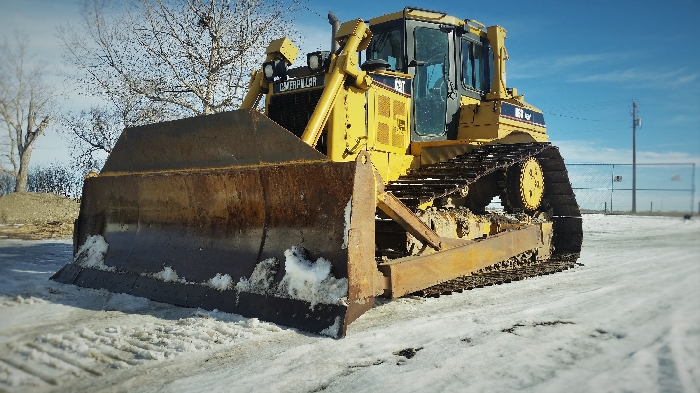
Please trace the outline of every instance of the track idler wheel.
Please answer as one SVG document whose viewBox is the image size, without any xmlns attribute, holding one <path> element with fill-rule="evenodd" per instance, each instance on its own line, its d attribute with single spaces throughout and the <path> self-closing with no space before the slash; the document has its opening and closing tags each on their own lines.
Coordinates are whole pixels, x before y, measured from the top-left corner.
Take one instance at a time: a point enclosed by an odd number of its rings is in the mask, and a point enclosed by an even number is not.
<svg viewBox="0 0 700 393">
<path fill-rule="evenodd" d="M 544 192 L 544 178 L 542 169 L 539 163 L 535 158 L 531 157 L 524 161 L 508 168 L 505 195 L 507 202 L 507 209 L 514 212 L 531 211 L 537 210 L 540 206 Z"/>
</svg>

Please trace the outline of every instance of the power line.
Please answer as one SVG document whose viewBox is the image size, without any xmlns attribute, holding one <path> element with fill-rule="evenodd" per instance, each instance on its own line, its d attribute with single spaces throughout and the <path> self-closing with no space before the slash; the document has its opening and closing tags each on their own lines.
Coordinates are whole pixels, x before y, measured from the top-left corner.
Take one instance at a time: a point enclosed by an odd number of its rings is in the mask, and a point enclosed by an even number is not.
<svg viewBox="0 0 700 393">
<path fill-rule="evenodd" d="M 596 103 L 572 106 L 559 107 L 558 110 L 561 111 L 572 112 L 575 114 L 585 109 L 604 107 L 623 102 L 624 101 L 618 100 L 613 101 L 599 102 Z M 583 121 L 602 122 L 600 121 L 610 122 L 619 121 L 623 121 L 627 122 L 629 120 L 624 120 L 616 119 L 612 120 L 608 119 L 590 119 L 585 117 L 577 116 L 569 114 L 563 114 L 552 111 L 547 110 L 543 110 L 543 113 L 554 116 L 570 119 Z"/>
<path fill-rule="evenodd" d="M 589 128 L 578 131 L 565 130 L 565 131 L 552 130 L 548 132 L 551 135 L 556 135 L 554 136 L 563 135 L 586 134 L 589 134 L 605 132 L 622 131 L 627 129 L 625 128 L 600 129 L 591 129 Z"/>
<path fill-rule="evenodd" d="M 595 108 L 603 106 L 608 106 L 612 104 L 616 104 L 620 103 L 627 102 L 626 98 L 625 100 L 621 100 L 607 101 L 600 102 L 589 104 L 578 105 L 566 106 L 556 108 L 556 109 L 561 110 L 565 110 L 574 109 L 572 110 L 591 108 Z"/>
<path fill-rule="evenodd" d="M 300 4 L 302 8 L 303 8 L 319 17 L 325 20 L 327 18 L 312 10 L 305 5 L 304 4 Z"/>
<path fill-rule="evenodd" d="M 547 111 L 543 111 L 543 112 L 549 114 L 547 115 L 552 115 L 561 117 L 566 118 L 577 120 L 590 121 L 602 121 L 604 120 L 594 119 L 589 119 L 576 117 L 559 114 Z"/>
</svg>

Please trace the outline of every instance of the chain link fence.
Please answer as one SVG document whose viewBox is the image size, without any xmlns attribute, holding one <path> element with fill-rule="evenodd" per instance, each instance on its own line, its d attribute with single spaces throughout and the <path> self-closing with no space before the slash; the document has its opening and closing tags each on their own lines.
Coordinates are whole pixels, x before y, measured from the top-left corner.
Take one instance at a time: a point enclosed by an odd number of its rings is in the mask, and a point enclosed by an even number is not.
<svg viewBox="0 0 700 393">
<path fill-rule="evenodd" d="M 695 208 L 700 209 L 694 196 L 695 186 L 695 163 L 690 163 L 672 164 L 637 164 L 636 209 L 638 213 L 660 213 L 665 212 L 692 213 Z M 623 213 L 632 211 L 632 164 L 594 164 L 566 163 L 569 177 L 582 212 L 593 213 Z M 28 191 L 37 192 L 48 192 L 79 199 L 82 185 L 82 177 L 65 166 L 54 164 L 30 169 L 28 184 Z M 6 174 L 0 174 L 0 196 L 8 194 L 14 190 L 14 178 Z"/>
<path fill-rule="evenodd" d="M 582 212 L 618 213 L 629 212 L 633 211 L 633 164 L 590 164 L 566 163 L 570 180 Z M 646 212 L 655 213 L 668 212 L 691 213 L 695 210 L 695 163 L 672 163 L 668 164 L 636 164 L 636 213 L 642 213 Z"/>
</svg>

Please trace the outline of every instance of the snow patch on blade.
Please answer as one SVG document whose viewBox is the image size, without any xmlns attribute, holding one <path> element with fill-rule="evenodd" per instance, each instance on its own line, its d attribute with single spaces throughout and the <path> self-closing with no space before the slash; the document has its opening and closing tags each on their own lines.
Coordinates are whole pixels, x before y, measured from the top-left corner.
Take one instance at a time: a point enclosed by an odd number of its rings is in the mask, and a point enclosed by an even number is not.
<svg viewBox="0 0 700 393">
<path fill-rule="evenodd" d="M 108 266 L 104 264 L 104 259 L 108 249 L 109 245 L 101 235 L 93 235 L 88 237 L 83 245 L 79 249 L 74 258 L 73 263 L 85 268 L 91 268 L 106 271 L 114 271 L 117 270 L 113 267 Z"/>
<path fill-rule="evenodd" d="M 261 294 L 268 294 L 273 285 L 272 284 L 275 276 L 279 268 L 279 261 L 274 257 L 262 261 L 257 264 L 249 278 L 242 277 L 236 285 L 235 288 L 240 292 L 245 292 Z"/>
<path fill-rule="evenodd" d="M 324 329 L 319 333 L 322 335 L 328 336 L 334 338 L 338 338 L 341 325 L 341 318 L 337 316 L 335 320 L 334 324 L 325 329 Z"/>
<path fill-rule="evenodd" d="M 214 277 L 203 282 L 197 283 L 188 281 L 183 277 L 179 277 L 176 271 L 171 267 L 165 266 L 163 270 L 159 272 L 151 274 L 147 273 L 140 274 L 143 276 L 149 277 L 166 282 L 175 282 L 185 284 L 199 285 L 206 286 L 222 291 L 231 289 L 233 280 L 231 276 L 228 274 L 217 273 Z"/>
<path fill-rule="evenodd" d="M 270 296 L 289 298 L 309 302 L 311 310 L 318 304 L 327 304 L 346 305 L 348 293 L 348 278 L 335 278 L 331 272 L 331 262 L 321 257 L 314 262 L 307 259 L 304 247 L 294 246 L 285 251 L 285 274 L 278 286 L 273 284 L 274 279 L 279 269 L 279 261 L 275 258 L 270 258 L 258 263 L 251 274 L 250 278 L 242 277 L 234 288 L 240 292 L 255 293 Z"/>
<path fill-rule="evenodd" d="M 279 291 L 294 299 L 303 300 L 311 303 L 311 310 L 318 304 L 345 304 L 348 293 L 348 282 L 347 278 L 336 279 L 331 272 L 331 262 L 321 257 L 314 262 L 307 260 L 304 249 L 298 246 L 294 246 L 285 251 L 285 274 L 279 286 Z"/>
<path fill-rule="evenodd" d="M 230 275 L 226 274 L 217 273 L 216 276 L 211 279 L 207 282 L 209 286 L 220 291 L 231 289 L 232 285 L 232 278 Z"/>
<path fill-rule="evenodd" d="M 188 283 L 184 278 L 180 278 L 175 270 L 168 266 L 165 266 L 163 270 L 159 272 L 152 274 L 142 274 L 142 275 L 151 277 L 166 282 L 173 282 Z"/>
<path fill-rule="evenodd" d="M 343 243 L 341 248 L 343 249 L 347 249 L 348 248 L 349 238 L 350 222 L 351 218 L 352 204 L 352 197 L 351 197 L 348 202 L 345 208 L 344 216 L 345 220 L 344 234 Z"/>
</svg>

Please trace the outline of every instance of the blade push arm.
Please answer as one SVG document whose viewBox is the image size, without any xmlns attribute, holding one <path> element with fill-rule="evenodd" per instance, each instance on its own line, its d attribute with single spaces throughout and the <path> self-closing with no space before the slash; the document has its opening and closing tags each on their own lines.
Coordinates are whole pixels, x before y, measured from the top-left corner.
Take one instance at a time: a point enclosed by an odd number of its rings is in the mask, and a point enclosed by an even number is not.
<svg viewBox="0 0 700 393">
<path fill-rule="evenodd" d="M 301 139 L 312 147 L 316 145 L 327 120 L 338 92 L 345 82 L 348 76 L 354 77 L 354 86 L 367 91 L 373 80 L 365 72 L 358 69 L 358 59 L 357 52 L 366 49 L 373 35 L 361 18 L 343 23 L 336 34 L 336 40 L 344 45 L 341 54 L 331 61 L 330 77 L 315 109 L 305 129 Z"/>
</svg>

